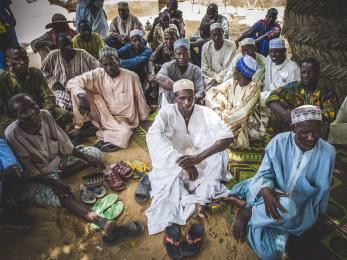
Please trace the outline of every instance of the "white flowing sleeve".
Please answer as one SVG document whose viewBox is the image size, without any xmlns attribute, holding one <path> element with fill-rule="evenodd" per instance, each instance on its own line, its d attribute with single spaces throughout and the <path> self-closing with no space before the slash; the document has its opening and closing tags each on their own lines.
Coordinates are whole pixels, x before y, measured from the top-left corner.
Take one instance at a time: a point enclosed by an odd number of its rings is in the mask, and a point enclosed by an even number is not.
<svg viewBox="0 0 347 260">
<path fill-rule="evenodd" d="M 169 129 L 168 122 L 168 109 L 164 108 L 160 110 L 148 132 L 146 138 L 147 144 L 151 158 L 153 168 L 160 169 L 168 169 L 174 167 L 178 167 L 176 161 L 182 155 L 174 148 L 172 143 L 166 135 L 165 132 Z"/>
</svg>

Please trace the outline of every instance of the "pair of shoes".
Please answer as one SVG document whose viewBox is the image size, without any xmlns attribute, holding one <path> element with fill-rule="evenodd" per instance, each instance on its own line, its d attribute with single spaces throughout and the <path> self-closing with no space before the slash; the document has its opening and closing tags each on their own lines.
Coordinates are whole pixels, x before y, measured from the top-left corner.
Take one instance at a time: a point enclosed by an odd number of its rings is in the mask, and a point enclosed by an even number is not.
<svg viewBox="0 0 347 260">
<path fill-rule="evenodd" d="M 99 149 L 100 151 L 108 153 L 109 152 L 114 152 L 120 149 L 121 149 L 121 148 L 109 142 L 105 142 L 101 140 L 100 140 L 93 146 Z"/>
<path fill-rule="evenodd" d="M 110 188 L 115 191 L 121 191 L 125 189 L 126 187 L 125 181 L 129 179 L 133 176 L 133 171 L 131 167 L 123 161 L 119 161 L 118 163 L 112 164 L 108 167 L 108 171 L 105 173 L 106 179 L 106 181 Z"/>
<path fill-rule="evenodd" d="M 95 203 L 97 198 L 101 198 L 105 196 L 107 192 L 107 191 L 106 187 L 102 185 L 93 187 L 85 187 L 84 183 L 83 185 L 82 183 L 80 186 L 80 193 L 81 199 L 84 203 L 88 204 L 92 204 Z"/>
<path fill-rule="evenodd" d="M 201 224 L 192 224 L 192 225 L 184 240 L 183 238 L 182 240 L 180 228 L 177 224 L 173 224 L 165 229 L 165 234 L 164 245 L 166 249 L 168 255 L 173 259 L 181 259 L 184 257 L 191 257 L 199 253 L 200 249 L 202 245 L 204 232 L 204 226 Z"/>
</svg>

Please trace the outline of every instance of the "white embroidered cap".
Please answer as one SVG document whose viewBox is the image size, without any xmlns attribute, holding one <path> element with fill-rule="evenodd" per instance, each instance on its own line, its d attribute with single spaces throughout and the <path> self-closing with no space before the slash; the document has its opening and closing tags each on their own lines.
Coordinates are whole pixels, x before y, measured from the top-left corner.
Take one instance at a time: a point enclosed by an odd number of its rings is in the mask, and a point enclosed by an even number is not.
<svg viewBox="0 0 347 260">
<path fill-rule="evenodd" d="M 292 124 L 296 124 L 300 122 L 311 120 L 323 121 L 322 120 L 322 113 L 320 108 L 316 106 L 310 105 L 303 105 L 296 108 L 291 111 L 291 116 Z"/>
<path fill-rule="evenodd" d="M 194 91 L 194 83 L 190 80 L 186 79 L 182 79 L 180 80 L 179 80 L 175 82 L 174 81 L 173 87 L 173 91 L 174 93 L 181 90 L 190 90 Z"/>
<path fill-rule="evenodd" d="M 240 43 L 240 45 L 241 47 L 245 45 L 255 45 L 255 40 L 252 38 L 244 38 Z"/>
<path fill-rule="evenodd" d="M 135 29 L 131 31 L 130 34 L 130 38 L 131 38 L 138 35 L 139 36 L 143 37 L 143 32 L 142 31 L 138 29 Z"/>
<path fill-rule="evenodd" d="M 269 49 L 284 49 L 285 47 L 285 41 L 281 38 L 275 38 L 271 40 L 270 39 L 269 45 Z"/>
<path fill-rule="evenodd" d="M 223 29 L 222 26 L 222 24 L 220 23 L 214 23 L 210 25 L 210 31 L 213 31 L 215 29 Z"/>
</svg>

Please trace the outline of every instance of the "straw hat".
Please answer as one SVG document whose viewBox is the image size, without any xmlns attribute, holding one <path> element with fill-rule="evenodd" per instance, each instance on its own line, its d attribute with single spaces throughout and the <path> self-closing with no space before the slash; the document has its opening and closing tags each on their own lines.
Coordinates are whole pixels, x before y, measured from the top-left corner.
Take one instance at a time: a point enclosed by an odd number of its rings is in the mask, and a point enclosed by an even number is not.
<svg viewBox="0 0 347 260">
<path fill-rule="evenodd" d="M 71 23 L 74 21 L 67 21 L 66 17 L 64 15 L 57 13 L 52 16 L 52 22 L 46 25 L 46 29 L 52 28 L 53 26 L 53 24 L 60 23 Z"/>
</svg>

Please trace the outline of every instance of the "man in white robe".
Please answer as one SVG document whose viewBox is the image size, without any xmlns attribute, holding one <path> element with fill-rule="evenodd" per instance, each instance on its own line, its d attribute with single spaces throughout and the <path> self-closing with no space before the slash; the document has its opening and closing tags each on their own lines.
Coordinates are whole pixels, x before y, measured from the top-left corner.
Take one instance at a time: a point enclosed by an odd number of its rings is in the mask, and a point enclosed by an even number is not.
<svg viewBox="0 0 347 260">
<path fill-rule="evenodd" d="M 98 128 L 97 134 L 98 140 L 96 147 L 105 152 L 112 152 L 121 148 L 126 148 L 132 135 L 132 130 L 138 126 L 140 121 L 147 119 L 149 112 L 139 78 L 135 73 L 119 67 L 119 62 L 116 50 L 110 47 L 105 47 L 100 52 L 100 60 L 103 68 L 99 68 L 83 74 L 69 81 L 66 88 L 71 92 L 72 98 L 74 116 L 77 123 L 82 123 L 90 121 Z"/>
<path fill-rule="evenodd" d="M 266 58 L 265 71 L 265 82 L 262 94 L 261 95 L 261 99 L 264 103 L 266 99 L 272 91 L 277 89 L 291 82 L 300 81 L 300 68 L 296 62 L 289 59 L 286 54 L 285 41 L 279 37 L 274 39 L 270 40 L 269 47 L 269 54 Z"/>
<path fill-rule="evenodd" d="M 221 23 L 213 23 L 210 27 L 210 36 L 211 40 L 207 42 L 203 45 L 201 57 L 201 67 L 206 85 L 209 87 L 214 86 L 223 82 L 231 63 L 236 51 L 236 44 L 232 41 L 223 38 L 223 29 Z"/>
<path fill-rule="evenodd" d="M 194 104 L 194 84 L 189 80 L 183 79 L 174 83 L 173 88 L 176 104 L 170 104 L 162 108 L 159 112 L 147 135 L 147 142 L 152 161 L 153 170 L 149 174 L 152 189 L 151 193 L 152 203 L 147 212 L 149 235 L 159 233 L 172 224 L 185 225 L 187 220 L 194 212 L 198 213 L 204 205 L 214 199 L 227 196 L 228 190 L 220 181 L 230 181 L 232 175 L 227 171 L 228 155 L 226 149 L 232 141 L 233 134 L 223 123 L 213 111 L 206 107 Z"/>
</svg>

